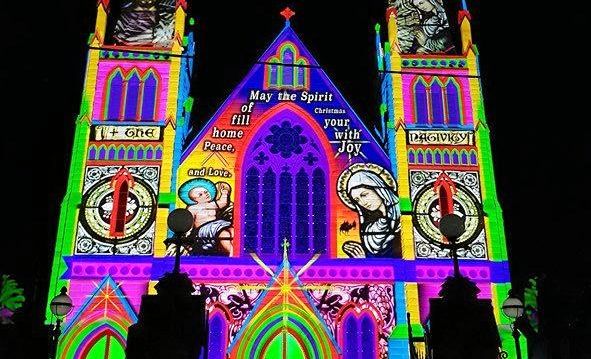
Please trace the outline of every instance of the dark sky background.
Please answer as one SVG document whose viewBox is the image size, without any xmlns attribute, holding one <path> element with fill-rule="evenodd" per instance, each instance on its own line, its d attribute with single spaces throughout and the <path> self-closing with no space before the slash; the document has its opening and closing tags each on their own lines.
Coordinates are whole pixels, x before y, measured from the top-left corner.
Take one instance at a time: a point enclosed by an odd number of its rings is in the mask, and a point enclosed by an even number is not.
<svg viewBox="0 0 591 359">
<path fill-rule="evenodd" d="M 586 74 L 578 72 L 584 65 L 585 44 L 578 39 L 584 33 L 582 11 L 547 7 L 532 1 L 468 0 L 473 18 L 473 37 L 480 51 L 486 111 L 491 131 L 498 192 L 504 214 L 514 283 L 519 286 L 530 273 L 545 273 L 555 285 L 561 281 L 571 283 L 590 279 L 589 261 L 591 209 L 590 167 L 591 145 L 585 137 L 589 128 L 587 111 L 581 110 L 587 95 L 576 86 Z M 2 250 L 0 273 L 13 273 L 26 288 L 30 303 L 44 300 L 58 221 L 60 203 L 65 192 L 75 120 L 79 109 L 89 34 L 94 30 L 95 0 L 55 0 L 51 1 L 15 2 L 3 3 L 0 12 L 2 66 L 0 70 L 3 181 Z M 193 1 L 192 13 L 196 20 L 197 60 L 192 92 L 196 99 L 195 126 L 203 123 L 223 101 L 282 28 L 283 20 L 277 13 L 289 4 L 296 12 L 292 25 L 318 61 L 362 118 L 369 122 L 377 119 L 377 91 L 373 25 L 379 21 L 385 29 L 385 1 L 258 1 Z M 36 281 L 40 291 L 34 291 Z"/>
</svg>

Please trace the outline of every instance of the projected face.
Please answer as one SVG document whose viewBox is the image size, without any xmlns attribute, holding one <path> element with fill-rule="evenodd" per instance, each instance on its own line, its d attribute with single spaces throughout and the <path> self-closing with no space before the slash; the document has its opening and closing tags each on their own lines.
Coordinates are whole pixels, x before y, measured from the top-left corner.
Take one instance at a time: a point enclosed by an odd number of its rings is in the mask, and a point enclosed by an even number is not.
<svg viewBox="0 0 591 359">
<path fill-rule="evenodd" d="M 435 7 L 430 1 L 426 0 L 413 0 L 412 4 L 420 10 L 424 12 L 433 12 L 435 9 Z"/>
<path fill-rule="evenodd" d="M 350 195 L 353 200 L 362 207 L 370 211 L 376 211 L 379 209 L 383 208 L 383 201 L 379 195 L 374 190 L 369 187 L 360 187 L 352 189 Z"/>
<path fill-rule="evenodd" d="M 159 46 L 164 47 L 170 46 L 174 31 L 174 22 L 175 0 L 122 0 L 121 13 L 113 31 L 113 37 L 116 43 L 123 45 Z"/>
<path fill-rule="evenodd" d="M 350 230 L 359 223 L 360 242 L 348 241 L 343 244 L 342 249 L 350 258 L 383 257 L 389 257 L 398 256 L 400 212 L 398 205 L 399 201 L 396 191 L 396 184 L 391 174 L 383 168 L 374 164 L 354 164 L 341 174 L 338 181 L 338 192 L 343 203 L 356 212 L 358 216 L 353 225 L 347 222 L 342 225 L 345 230 Z"/>
<path fill-rule="evenodd" d="M 389 3 L 397 10 L 398 36 L 400 47 L 403 53 L 427 54 L 434 53 L 447 53 L 454 50 L 449 24 L 445 8 L 442 0 L 394 0 Z"/>
<path fill-rule="evenodd" d="M 205 203 L 211 201 L 211 196 L 210 192 L 206 189 L 202 187 L 197 187 L 189 191 L 189 198 L 191 198 L 196 203 L 200 204 Z"/>
<path fill-rule="evenodd" d="M 233 203 L 231 199 L 231 186 L 225 182 L 219 182 L 215 183 L 206 178 L 194 178 L 182 184 L 179 189 L 179 196 L 193 216 L 193 228 L 188 236 L 194 242 L 190 246 L 189 253 L 199 255 L 217 255 L 228 256 L 232 254 L 232 240 L 234 236 L 233 219 Z M 167 254 L 175 253 L 170 246 Z"/>
<path fill-rule="evenodd" d="M 135 0 L 136 6 L 143 8 L 151 8 L 155 6 L 156 4 L 156 0 Z"/>
</svg>

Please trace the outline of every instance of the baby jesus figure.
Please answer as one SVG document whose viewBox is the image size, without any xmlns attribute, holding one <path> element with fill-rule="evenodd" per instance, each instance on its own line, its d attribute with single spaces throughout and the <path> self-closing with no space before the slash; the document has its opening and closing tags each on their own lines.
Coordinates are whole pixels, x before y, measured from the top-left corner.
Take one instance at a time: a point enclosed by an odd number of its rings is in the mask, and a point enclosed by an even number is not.
<svg viewBox="0 0 591 359">
<path fill-rule="evenodd" d="M 232 224 L 232 203 L 230 199 L 231 189 L 230 185 L 224 182 L 219 182 L 215 184 L 210 180 L 202 178 L 197 178 L 184 183 L 179 190 L 179 197 L 188 205 L 187 209 L 193 214 L 194 222 L 189 238 L 195 238 L 197 248 L 192 249 L 195 252 L 207 253 L 232 256 L 232 242 L 234 231 Z"/>
</svg>

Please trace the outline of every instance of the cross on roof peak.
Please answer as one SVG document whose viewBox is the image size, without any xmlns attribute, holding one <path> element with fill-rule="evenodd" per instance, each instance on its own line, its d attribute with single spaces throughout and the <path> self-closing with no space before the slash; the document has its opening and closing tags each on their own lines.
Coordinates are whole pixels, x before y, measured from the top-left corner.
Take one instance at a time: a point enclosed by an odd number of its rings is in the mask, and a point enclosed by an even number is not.
<svg viewBox="0 0 591 359">
<path fill-rule="evenodd" d="M 288 7 L 287 7 L 282 11 L 280 13 L 285 19 L 287 24 L 288 23 L 290 22 L 290 18 L 294 16 L 296 13 Z"/>
<path fill-rule="evenodd" d="M 289 241 L 287 237 L 285 237 L 282 243 L 283 251 L 283 258 L 284 260 L 288 260 L 288 249 L 290 245 Z"/>
<path fill-rule="evenodd" d="M 290 245 L 289 241 L 287 237 L 285 237 L 282 243 L 282 247 L 285 249 L 287 249 Z"/>
</svg>

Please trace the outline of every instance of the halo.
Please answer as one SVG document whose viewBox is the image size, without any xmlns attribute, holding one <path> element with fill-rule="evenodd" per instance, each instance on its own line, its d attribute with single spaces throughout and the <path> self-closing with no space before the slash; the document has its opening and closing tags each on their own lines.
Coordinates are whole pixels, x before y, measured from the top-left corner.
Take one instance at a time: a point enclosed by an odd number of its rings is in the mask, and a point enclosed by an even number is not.
<svg viewBox="0 0 591 359">
<path fill-rule="evenodd" d="M 202 187 L 209 191 L 212 199 L 215 199 L 217 195 L 217 191 L 216 187 L 212 181 L 208 179 L 204 178 L 194 178 L 183 183 L 180 187 L 178 191 L 179 198 L 187 205 L 194 205 L 195 203 L 189 196 L 189 191 L 196 187 Z"/>
<path fill-rule="evenodd" d="M 367 171 L 372 172 L 379 176 L 389 186 L 397 193 L 397 183 L 389 171 L 378 165 L 371 163 L 357 163 L 348 167 L 342 172 L 337 181 L 337 192 L 342 202 L 349 208 L 356 210 L 356 206 L 351 200 L 347 192 L 347 185 L 351 176 L 357 172 L 362 171 Z"/>
</svg>

